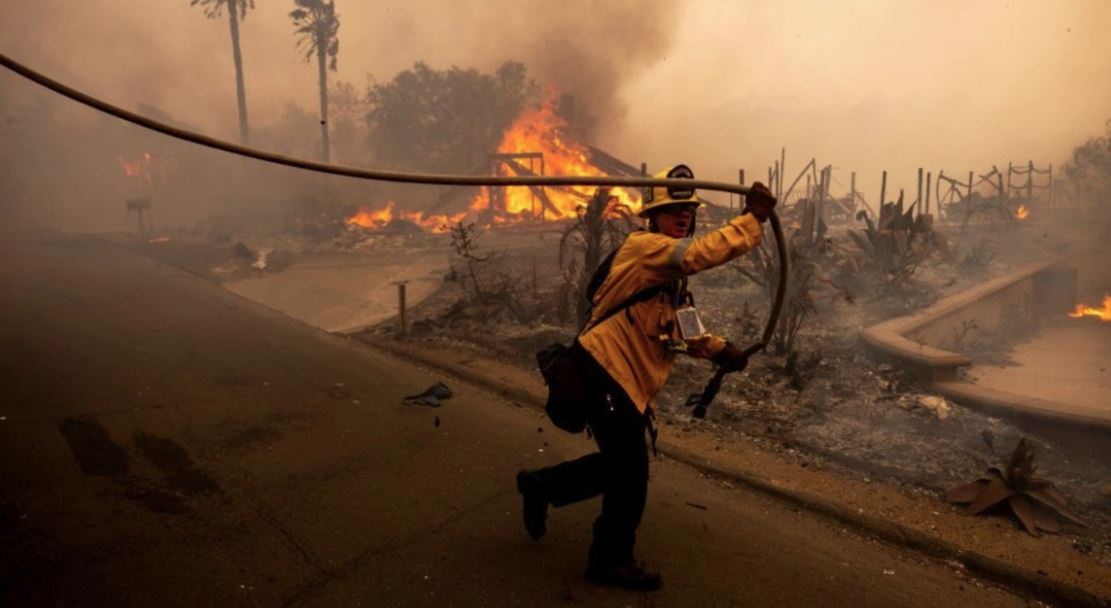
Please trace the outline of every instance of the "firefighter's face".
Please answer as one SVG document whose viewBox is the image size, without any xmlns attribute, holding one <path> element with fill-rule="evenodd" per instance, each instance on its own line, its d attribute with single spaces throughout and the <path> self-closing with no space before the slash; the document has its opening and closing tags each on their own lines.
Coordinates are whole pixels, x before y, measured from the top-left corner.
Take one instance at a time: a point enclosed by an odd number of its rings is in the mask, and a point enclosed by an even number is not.
<svg viewBox="0 0 1111 608">
<path fill-rule="evenodd" d="M 690 205 L 672 205 L 660 210 L 656 217 L 656 221 L 659 231 L 667 236 L 674 238 L 683 238 L 688 235 L 691 225 L 694 220 L 695 211 L 695 207 Z"/>
</svg>

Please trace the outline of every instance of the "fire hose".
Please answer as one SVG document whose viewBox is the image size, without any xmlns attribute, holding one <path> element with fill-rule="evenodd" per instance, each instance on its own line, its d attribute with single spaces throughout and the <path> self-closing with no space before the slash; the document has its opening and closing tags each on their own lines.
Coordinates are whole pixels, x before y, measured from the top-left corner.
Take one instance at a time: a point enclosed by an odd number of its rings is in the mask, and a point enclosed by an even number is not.
<svg viewBox="0 0 1111 608">
<path fill-rule="evenodd" d="M 459 186 L 584 186 L 641 188 L 646 187 L 671 187 L 692 188 L 746 195 L 751 191 L 748 186 L 699 179 L 597 176 L 474 176 L 385 171 L 324 163 L 291 157 L 232 143 L 166 124 L 123 109 L 81 92 L 46 76 L 0 53 L 0 65 L 35 83 L 72 100 L 125 121 L 183 141 L 241 156 L 298 169 L 359 179 L 400 183 Z M 744 350 L 745 356 L 750 356 L 764 349 L 771 339 L 781 314 L 786 293 L 789 262 L 782 227 L 774 211 L 768 219 L 775 237 L 779 271 L 773 304 L 760 341 Z M 687 404 L 695 407 L 693 416 L 701 418 L 718 391 L 726 372 L 724 366 L 719 368 L 703 392 L 688 399 Z"/>
</svg>

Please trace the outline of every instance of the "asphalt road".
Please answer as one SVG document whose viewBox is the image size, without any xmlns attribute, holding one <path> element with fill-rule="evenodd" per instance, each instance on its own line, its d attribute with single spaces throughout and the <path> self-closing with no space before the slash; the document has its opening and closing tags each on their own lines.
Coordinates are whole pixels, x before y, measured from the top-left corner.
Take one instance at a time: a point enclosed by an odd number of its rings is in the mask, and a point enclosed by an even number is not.
<svg viewBox="0 0 1111 608">
<path fill-rule="evenodd" d="M 399 400 L 439 379 L 433 373 L 308 327 L 188 274 L 94 239 L 51 234 L 6 234 L 0 242 L 0 602 L 4 606 L 529 606 L 562 605 L 617 606 L 1024 606 L 1027 601 L 968 579 L 951 568 L 857 536 L 822 520 L 710 479 L 673 462 L 656 460 L 638 553 L 664 570 L 664 589 L 649 596 L 591 586 L 582 579 L 589 527 L 599 505 L 596 500 L 551 513 L 549 536 L 535 544 L 524 533 L 512 479 L 516 468 L 548 463 L 591 449 L 587 440 L 554 431 L 538 414 L 449 379 L 457 395 L 438 409 L 404 406 Z"/>
</svg>

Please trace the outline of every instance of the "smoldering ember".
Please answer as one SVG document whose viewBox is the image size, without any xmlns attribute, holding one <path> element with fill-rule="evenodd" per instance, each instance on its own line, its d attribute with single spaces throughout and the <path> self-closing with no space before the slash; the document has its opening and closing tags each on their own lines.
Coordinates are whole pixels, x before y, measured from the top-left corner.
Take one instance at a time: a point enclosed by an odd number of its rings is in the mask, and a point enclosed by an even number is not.
<svg viewBox="0 0 1111 608">
<path fill-rule="evenodd" d="M 0 604 L 15 606 L 627 606 L 973 606 L 1111 606 L 1111 79 L 1111 6 L 1098 0 L 1065 3 L 961 2 L 716 3 L 700 0 L 493 3 L 204 0 L 67 2 L 47 0 L 4 7 L 0 21 L 0 312 Z"/>
</svg>

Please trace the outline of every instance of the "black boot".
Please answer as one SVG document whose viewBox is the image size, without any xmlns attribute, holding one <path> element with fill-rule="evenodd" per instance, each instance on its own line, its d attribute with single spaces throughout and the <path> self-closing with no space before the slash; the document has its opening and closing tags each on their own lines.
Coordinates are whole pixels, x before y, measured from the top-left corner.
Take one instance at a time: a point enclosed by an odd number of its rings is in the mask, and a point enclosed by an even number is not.
<svg viewBox="0 0 1111 608">
<path fill-rule="evenodd" d="M 535 540 L 542 538 L 546 531 L 546 519 L 548 502 L 542 491 L 542 484 L 539 476 L 535 470 L 522 470 L 517 473 L 516 480 L 517 488 L 523 499 L 523 516 L 526 529 L 530 537 Z"/>
<path fill-rule="evenodd" d="M 586 579 L 596 584 L 611 586 L 638 591 L 654 591 L 660 588 L 662 581 L 659 572 L 649 569 L 643 562 L 633 561 L 621 564 L 592 561 L 587 568 Z"/>
</svg>

